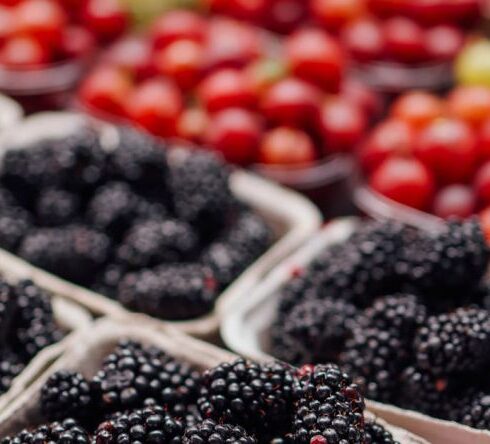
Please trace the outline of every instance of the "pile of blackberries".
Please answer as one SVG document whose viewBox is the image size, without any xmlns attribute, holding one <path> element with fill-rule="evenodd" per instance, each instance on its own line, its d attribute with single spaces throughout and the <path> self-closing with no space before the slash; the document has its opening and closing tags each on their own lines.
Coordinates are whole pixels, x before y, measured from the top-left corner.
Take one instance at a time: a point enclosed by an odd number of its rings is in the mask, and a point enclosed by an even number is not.
<svg viewBox="0 0 490 444">
<path fill-rule="evenodd" d="M 54 315 L 50 296 L 43 290 L 27 280 L 21 281 L 15 285 L 8 283 L 0 276 L 0 394 L 4 393 L 9 390 L 15 377 L 17 377 L 29 362 L 44 348 L 61 340 L 64 335 L 61 328 L 57 325 Z"/>
<path fill-rule="evenodd" d="M 395 444 L 393 437 L 385 428 L 364 415 L 364 400 L 358 388 L 338 366 L 331 364 L 304 367 L 297 370 L 283 363 L 258 364 L 242 359 L 220 365 L 202 372 L 173 358 L 157 348 L 124 339 L 104 360 L 101 368 L 91 379 L 73 371 L 58 371 L 47 380 L 40 392 L 40 410 L 47 424 L 2 440 L 2 444 L 32 443 L 49 442 L 55 444 L 124 444 L 183 443 L 298 444 Z"/>
<path fill-rule="evenodd" d="M 117 146 L 105 147 L 97 131 L 86 128 L 63 140 L 43 140 L 31 146 L 9 149 L 4 153 L 0 174 L 0 246 L 17 254 L 33 264 L 68 280 L 118 300 L 130 309 L 166 319 L 178 320 L 199 317 L 212 310 L 217 295 L 267 249 L 271 241 L 271 232 L 263 219 L 232 195 L 229 182 L 230 170 L 219 158 L 208 152 L 196 151 L 184 156 L 169 156 L 170 148 L 164 143 L 130 129 L 122 127 L 118 129 Z"/>
<path fill-rule="evenodd" d="M 427 233 L 392 222 L 372 222 L 357 230 L 347 241 L 326 249 L 305 270 L 296 270 L 293 279 L 281 289 L 279 309 L 271 329 L 271 350 L 274 355 L 295 365 L 331 361 L 337 363 L 352 376 L 367 398 L 408 408 L 440 418 L 453 420 L 473 427 L 490 430 L 490 387 L 487 376 L 490 366 L 490 293 L 485 277 L 490 258 L 490 252 L 479 222 L 475 219 L 462 222 L 450 221 L 436 233 Z"/>
</svg>

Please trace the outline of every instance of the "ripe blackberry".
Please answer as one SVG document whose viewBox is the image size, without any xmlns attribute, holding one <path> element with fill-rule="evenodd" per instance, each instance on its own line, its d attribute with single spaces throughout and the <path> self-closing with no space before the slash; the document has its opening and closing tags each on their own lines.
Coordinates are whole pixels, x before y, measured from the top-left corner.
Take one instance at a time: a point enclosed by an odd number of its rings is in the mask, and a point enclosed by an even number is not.
<svg viewBox="0 0 490 444">
<path fill-rule="evenodd" d="M 477 429 L 486 430 L 490 430 L 490 395 L 484 391 L 477 391 L 470 389 L 467 394 L 455 399 L 453 403 L 454 405 L 448 419 L 452 420 Z"/>
<path fill-rule="evenodd" d="M 234 363 L 224 363 L 204 372 L 198 406 L 204 418 L 209 418 L 222 423 L 236 424 L 245 427 L 248 431 L 269 432 L 287 426 L 291 422 L 293 406 L 293 386 L 294 378 L 289 366 L 278 362 L 267 364 L 258 364 L 238 358 Z"/>
<path fill-rule="evenodd" d="M 67 417 L 85 418 L 90 415 L 93 401 L 90 383 L 79 373 L 71 371 L 63 370 L 57 372 L 50 376 L 41 389 L 41 413 L 49 420 L 60 420 Z"/>
<path fill-rule="evenodd" d="M 428 370 L 435 375 L 443 375 L 469 371 L 477 372 L 488 363 L 488 355 L 490 351 L 490 319 L 489 312 L 483 309 L 475 308 L 459 308 L 453 312 L 430 317 L 425 325 L 418 330 L 414 343 L 416 360 L 419 367 Z"/>
<path fill-rule="evenodd" d="M 138 272 L 127 274 L 120 283 L 118 289 L 118 299 L 123 305 L 132 310 L 142 312 L 162 319 L 175 320 L 181 320 L 195 318 L 206 314 L 213 308 L 216 296 L 216 284 L 211 271 L 198 264 L 187 263 L 185 264 L 175 264 L 163 265 L 153 269 L 148 269 Z"/>
<path fill-rule="evenodd" d="M 188 428 L 186 431 L 182 441 L 185 444 L 225 443 L 248 444 L 256 444 L 257 440 L 253 436 L 249 435 L 245 429 L 239 426 L 227 424 L 218 423 L 210 419 L 207 419 L 193 427 Z"/>
<path fill-rule="evenodd" d="M 27 211 L 26 211 L 20 207 L 10 207 L 0 210 L 0 247 L 12 252 L 14 252 L 31 228 L 32 224 L 31 218 Z"/>
<path fill-rule="evenodd" d="M 79 284 L 89 286 L 95 274 L 106 262 L 110 251 L 110 240 L 106 235 L 81 225 L 70 225 L 64 227 L 35 229 L 24 238 L 18 250 L 19 255 L 34 265 Z"/>
<path fill-rule="evenodd" d="M 388 402 L 392 400 L 397 383 L 397 379 L 402 369 L 407 364 L 408 354 L 406 345 L 395 330 L 380 330 L 373 328 L 356 328 L 351 339 L 347 341 L 344 349 L 339 358 L 339 363 L 346 372 L 352 376 L 367 398 L 383 402 Z"/>
<path fill-rule="evenodd" d="M 102 271 L 97 274 L 95 281 L 91 288 L 96 292 L 113 299 L 117 299 L 117 290 L 119 283 L 123 278 L 127 271 L 126 267 L 120 264 L 113 263 L 109 263 Z"/>
<path fill-rule="evenodd" d="M 63 190 L 51 188 L 44 190 L 41 192 L 37 201 L 35 210 L 38 224 L 45 226 L 52 226 L 65 225 L 72 222 L 77 215 L 80 205 L 78 197 L 74 194 Z"/>
<path fill-rule="evenodd" d="M 57 444 L 90 444 L 90 439 L 88 433 L 78 424 L 76 420 L 70 418 L 62 421 L 40 426 L 32 431 L 24 430 L 14 436 L 3 438 L 0 442 L 2 444 L 38 444 L 42 443 Z"/>
<path fill-rule="evenodd" d="M 196 399 L 199 374 L 187 364 L 178 362 L 155 347 L 146 347 L 139 343 L 131 341 L 121 341 L 114 351 L 104 359 L 102 368 L 91 381 L 95 393 L 99 393 L 101 406 L 106 410 L 113 411 L 120 411 L 124 409 L 142 407 L 147 399 L 151 399 L 170 407 L 180 404 L 187 404 Z"/>
<path fill-rule="evenodd" d="M 401 444 L 395 440 L 392 434 L 388 431 L 380 424 L 373 420 L 366 422 L 365 428 L 366 430 L 365 432 L 366 436 L 365 440 L 365 444 Z"/>
<path fill-rule="evenodd" d="M 23 371 L 25 366 L 18 356 L 10 352 L 4 352 L 0 356 L 0 394 L 7 392 L 10 388 L 14 379 Z"/>
<path fill-rule="evenodd" d="M 349 443 L 354 444 L 364 444 L 364 400 L 357 386 L 353 384 L 349 376 L 333 363 L 326 365 L 308 366 L 301 370 L 304 374 L 295 386 L 295 395 L 297 399 L 293 424 L 294 432 L 294 442 L 298 444 L 317 442 L 314 438 L 319 436 L 329 444 Z"/>
<path fill-rule="evenodd" d="M 131 268 L 141 268 L 154 266 L 166 262 L 179 262 L 184 260 L 190 258 L 192 253 L 196 251 L 199 241 L 197 236 L 193 229 L 189 224 L 173 219 L 159 220 L 153 219 L 136 223 L 127 234 L 123 242 L 118 249 L 117 254 L 118 262 Z"/>
<path fill-rule="evenodd" d="M 184 424 L 180 421 L 172 417 L 161 407 L 153 405 L 145 408 L 123 413 L 117 413 L 109 420 L 100 424 L 96 431 L 93 439 L 94 443 L 101 444 L 142 443 L 160 443 L 177 444 L 181 443 L 182 436 L 184 432 Z"/>
<path fill-rule="evenodd" d="M 14 317 L 18 307 L 16 298 L 12 287 L 0 277 L 0 350 L 5 350 L 10 346 L 11 338 L 10 334 L 11 332 L 11 327 L 14 321 Z"/>
<path fill-rule="evenodd" d="M 210 244 L 203 250 L 200 261 L 205 266 L 211 269 L 216 279 L 219 290 L 223 290 L 236 279 L 244 268 L 238 251 L 234 250 L 228 243 L 220 240 Z"/>
</svg>

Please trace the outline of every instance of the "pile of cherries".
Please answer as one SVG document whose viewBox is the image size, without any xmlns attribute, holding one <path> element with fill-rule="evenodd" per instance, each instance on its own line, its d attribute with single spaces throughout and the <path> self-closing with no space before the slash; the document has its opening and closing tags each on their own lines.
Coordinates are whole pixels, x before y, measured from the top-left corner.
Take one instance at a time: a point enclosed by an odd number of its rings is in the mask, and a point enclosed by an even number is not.
<svg viewBox="0 0 490 444">
<path fill-rule="evenodd" d="M 0 64 L 10 69 L 25 69 L 69 60 L 82 58 L 91 54 L 97 43 L 107 43 L 121 35 L 127 28 L 129 24 L 129 13 L 124 9 L 119 0 L 0 0 Z"/>
<path fill-rule="evenodd" d="M 124 39 L 111 48 L 102 62 L 84 81 L 79 91 L 79 102 L 87 109 L 111 118 L 124 118 L 160 137 L 175 137 L 208 146 L 223 153 L 227 160 L 242 165 L 259 162 L 270 164 L 292 165 L 306 164 L 334 153 L 351 151 L 364 134 L 370 118 L 380 110 L 377 96 L 357 82 L 346 79 L 346 60 L 338 41 L 324 30 L 311 27 L 303 28 L 282 39 L 247 23 L 220 16 L 204 17 L 193 11 L 175 10 L 160 16 L 146 34 Z"/>
<path fill-rule="evenodd" d="M 402 96 L 394 102 L 386 119 L 377 125 L 363 143 L 359 153 L 360 162 L 371 188 L 382 195 L 399 203 L 446 218 L 453 216 L 465 217 L 490 208 L 490 88 L 476 86 L 460 86 L 450 92 L 445 99 L 423 92 L 412 92 Z M 490 218 L 490 209 L 486 213 Z"/>
</svg>

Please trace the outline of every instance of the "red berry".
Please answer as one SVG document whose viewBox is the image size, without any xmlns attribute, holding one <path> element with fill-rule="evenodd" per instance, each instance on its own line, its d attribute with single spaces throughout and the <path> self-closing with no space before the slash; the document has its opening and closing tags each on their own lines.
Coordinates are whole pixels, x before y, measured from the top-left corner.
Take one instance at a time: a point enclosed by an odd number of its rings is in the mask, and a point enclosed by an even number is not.
<svg viewBox="0 0 490 444">
<path fill-rule="evenodd" d="M 266 164 L 285 165 L 299 165 L 309 163 L 314 161 L 316 157 L 315 149 L 311 138 L 303 131 L 287 127 L 280 127 L 269 131 L 264 136 L 262 140 L 259 152 L 259 161 Z"/>
<path fill-rule="evenodd" d="M 446 219 L 453 217 L 466 218 L 474 214 L 476 207 L 476 200 L 473 192 L 471 188 L 465 185 L 455 184 L 457 185 L 450 185 L 440 190 L 435 197 L 433 207 L 433 213 L 437 216 Z"/>
<path fill-rule="evenodd" d="M 464 35 L 459 29 L 453 26 L 445 25 L 440 25 L 430 29 L 425 32 L 425 39 L 426 51 L 429 58 L 440 60 L 452 60 L 460 51 L 464 44 Z"/>
<path fill-rule="evenodd" d="M 381 97 L 373 90 L 361 82 L 354 79 L 347 79 L 341 84 L 340 96 L 350 102 L 358 106 L 371 121 L 375 120 L 379 117 L 383 110 L 383 105 Z"/>
<path fill-rule="evenodd" d="M 61 40 L 59 48 L 60 56 L 61 59 L 75 59 L 87 56 L 95 49 L 95 41 L 91 33 L 86 30 L 86 29 L 79 26 L 69 26 L 64 29 L 61 36 Z"/>
<path fill-rule="evenodd" d="M 177 136 L 177 126 L 178 120 L 183 109 L 183 99 L 180 92 L 176 86 L 169 81 L 162 79 L 151 79 L 144 82 L 137 87 L 127 99 L 125 108 L 127 116 L 134 122 L 151 133 L 163 137 Z"/>
<path fill-rule="evenodd" d="M 401 96 L 393 103 L 391 110 L 391 115 L 405 121 L 416 128 L 422 128 L 443 114 L 445 106 L 441 99 L 434 95 L 423 91 L 414 91 Z"/>
<path fill-rule="evenodd" d="M 229 15 L 242 20 L 247 20 L 258 24 L 262 22 L 268 10 L 268 0 L 205 0 L 206 6 L 210 7 L 210 10 L 217 13 Z"/>
<path fill-rule="evenodd" d="M 490 205 L 490 162 L 485 162 L 478 170 L 475 176 L 474 181 L 474 187 L 476 195 L 478 199 L 485 207 Z"/>
<path fill-rule="evenodd" d="M 126 70 L 137 80 L 142 80 L 147 78 L 154 74 L 154 68 L 152 65 L 152 58 L 153 56 L 150 44 L 145 39 L 138 37 L 127 37 L 114 43 L 105 54 L 105 60 L 110 63 Z"/>
<path fill-rule="evenodd" d="M 188 108 L 183 111 L 179 119 L 177 126 L 177 135 L 181 138 L 192 142 L 201 143 L 203 140 L 204 135 L 209 123 L 208 117 L 205 111 L 199 108 Z"/>
<path fill-rule="evenodd" d="M 490 244 L 490 207 L 485 209 L 481 212 L 479 216 L 481 225 L 486 238 L 487 244 Z"/>
<path fill-rule="evenodd" d="M 310 6 L 314 19 L 321 25 L 327 29 L 337 31 L 353 20 L 364 14 L 365 0 L 311 0 Z"/>
<path fill-rule="evenodd" d="M 265 20 L 267 28 L 275 32 L 282 34 L 288 34 L 294 31 L 307 17 L 307 2 L 295 0 L 268 0 L 268 8 Z"/>
<path fill-rule="evenodd" d="M 97 39 L 103 42 L 111 41 L 123 34 L 130 24 L 130 19 L 128 11 L 122 7 L 122 3 L 118 0 L 87 0 L 83 13 L 83 23 L 96 35 Z"/>
<path fill-rule="evenodd" d="M 208 127 L 205 140 L 210 147 L 222 153 L 228 161 L 242 165 L 246 165 L 255 161 L 262 131 L 260 123 L 256 115 L 246 110 L 238 108 L 231 108 L 222 111 L 213 116 Z"/>
<path fill-rule="evenodd" d="M 299 127 L 311 126 L 312 122 L 317 119 L 320 107 L 321 93 L 313 86 L 299 79 L 293 78 L 286 78 L 273 85 L 264 95 L 262 103 L 262 110 L 266 118 L 274 123 L 294 126 Z"/>
<path fill-rule="evenodd" d="M 485 160 L 490 160 L 490 116 L 483 123 L 480 129 L 479 136 L 478 151 L 479 149 L 479 158 Z"/>
<path fill-rule="evenodd" d="M 396 17 L 387 20 L 384 24 L 384 30 L 385 48 L 388 55 L 396 61 L 407 63 L 414 63 L 426 60 L 424 34 L 423 29 L 413 21 L 409 19 L 401 17 Z"/>
<path fill-rule="evenodd" d="M 415 159 L 399 157 L 392 157 L 383 162 L 375 171 L 371 177 L 369 183 L 372 188 L 377 192 L 388 198 L 400 203 L 416 209 L 423 210 L 427 209 L 432 200 L 435 186 L 433 177 L 431 173 L 422 163 Z"/>
<path fill-rule="evenodd" d="M 353 58 L 360 61 L 370 61 L 379 59 L 384 55 L 385 47 L 385 41 L 383 33 L 379 23 L 373 19 L 365 18 L 361 18 L 347 25 L 342 31 L 341 38 L 346 48 Z"/>
<path fill-rule="evenodd" d="M 15 20 L 14 15 L 11 9 L 0 5 L 0 46 L 4 44 L 6 40 L 12 36 L 14 32 L 15 28 Z"/>
<path fill-rule="evenodd" d="M 471 125 L 478 127 L 480 125 L 490 116 L 490 88 L 482 86 L 459 86 L 449 96 L 447 102 L 449 113 L 456 118 L 460 119 Z"/>
<path fill-rule="evenodd" d="M 330 92 L 337 92 L 344 72 L 345 64 L 344 55 L 337 41 L 321 30 L 313 29 L 304 29 L 296 32 L 289 37 L 286 42 L 286 50 L 287 58 L 291 68 L 292 73 L 298 77 L 315 84 Z"/>
<path fill-rule="evenodd" d="M 0 50 L 0 63 L 6 65 L 11 68 L 25 68 L 49 63 L 51 55 L 39 42 L 32 38 L 19 36 L 9 39 Z"/>
<path fill-rule="evenodd" d="M 367 0 L 368 7 L 375 15 L 380 16 L 384 18 L 402 14 L 406 12 L 407 5 L 413 0 Z"/>
<path fill-rule="evenodd" d="M 338 98 L 328 101 L 323 107 L 320 114 L 319 124 L 320 132 L 323 138 L 324 148 L 324 152 L 352 152 L 360 141 L 366 129 L 367 125 L 366 117 L 360 108 L 348 101 Z"/>
<path fill-rule="evenodd" d="M 243 71 L 232 69 L 224 69 L 211 74 L 200 83 L 198 91 L 198 97 L 205 108 L 210 112 L 214 112 L 233 107 L 248 108 L 250 109 L 255 107 L 257 103 L 257 96 L 248 78 Z"/>
<path fill-rule="evenodd" d="M 476 138 L 472 130 L 468 125 L 461 121 L 453 119 L 439 119 L 427 126 L 419 135 L 415 144 L 414 153 L 418 159 L 434 172 L 438 179 L 444 183 L 464 182 L 470 178 L 476 165 L 478 155 Z"/>
</svg>

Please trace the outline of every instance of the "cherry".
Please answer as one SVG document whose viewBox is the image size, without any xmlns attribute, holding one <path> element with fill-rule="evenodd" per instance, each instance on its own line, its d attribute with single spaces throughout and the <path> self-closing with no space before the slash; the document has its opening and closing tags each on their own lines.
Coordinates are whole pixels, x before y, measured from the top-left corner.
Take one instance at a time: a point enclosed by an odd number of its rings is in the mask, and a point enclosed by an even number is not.
<svg viewBox="0 0 490 444">
<path fill-rule="evenodd" d="M 82 18 L 83 22 L 95 35 L 100 42 L 106 42 L 111 41 L 122 35 L 128 27 L 130 23 L 130 17 L 128 11 L 123 8 L 120 0 L 87 0 L 82 13 Z"/>
<path fill-rule="evenodd" d="M 124 38 L 113 44 L 105 54 L 105 60 L 110 63 L 126 70 L 137 80 L 143 80 L 154 74 L 154 68 L 151 60 L 153 56 L 150 44 L 143 38 L 133 36 Z"/>
<path fill-rule="evenodd" d="M 490 117 L 488 117 L 483 123 L 480 129 L 479 136 L 479 141 L 478 145 L 479 153 L 479 158 L 483 160 L 490 160 Z"/>
<path fill-rule="evenodd" d="M 295 30 L 307 17 L 308 12 L 307 7 L 307 2 L 300 0 L 269 0 L 267 13 L 265 17 L 265 21 L 267 28 L 277 33 L 284 34 L 289 34 Z"/>
<path fill-rule="evenodd" d="M 476 211 L 476 201 L 475 196 L 471 188 L 465 185 L 456 184 L 445 187 L 438 192 L 434 200 L 433 207 L 433 213 L 437 216 L 446 219 L 453 217 L 466 218 L 471 216 Z"/>
<path fill-rule="evenodd" d="M 204 135 L 209 122 L 208 116 L 206 112 L 199 108 L 188 108 L 183 111 L 179 119 L 177 126 L 177 135 L 183 139 L 200 144 L 203 140 Z"/>
<path fill-rule="evenodd" d="M 411 1 L 407 1 L 405 9 L 406 14 L 410 16 L 413 20 L 426 25 L 431 25 L 443 23 L 447 20 L 447 14 L 449 3 L 452 3 L 445 0 L 415 0 Z"/>
<path fill-rule="evenodd" d="M 183 108 L 183 99 L 179 90 L 173 83 L 167 80 L 158 78 L 147 80 L 142 83 L 131 93 L 127 99 L 125 108 L 127 116 L 134 122 L 151 133 L 163 137 L 177 136 L 177 123 Z"/>
<path fill-rule="evenodd" d="M 210 122 L 206 132 L 205 140 L 211 147 L 220 152 L 228 161 L 242 165 L 246 165 L 255 161 L 262 131 L 260 123 L 256 115 L 249 111 L 238 108 L 229 108 L 216 114 Z"/>
<path fill-rule="evenodd" d="M 263 21 L 268 10 L 268 0 L 206 0 L 207 5 L 210 9 L 212 11 L 217 13 L 229 15 L 242 20 L 247 20 L 256 23 L 260 23 Z"/>
<path fill-rule="evenodd" d="M 338 42 L 323 31 L 310 28 L 305 28 L 296 32 L 286 39 L 286 56 L 291 68 L 292 73 L 298 77 L 317 85 L 330 92 L 337 92 L 339 88 L 341 79 L 345 68 L 345 58 Z"/>
<path fill-rule="evenodd" d="M 345 99 L 358 106 L 371 121 L 376 120 L 380 115 L 383 109 L 383 105 L 380 96 L 361 82 L 354 79 L 347 79 L 341 84 L 340 96 Z"/>
<path fill-rule="evenodd" d="M 450 114 L 456 118 L 461 119 L 467 123 L 479 127 L 487 117 L 490 116 L 490 88 L 482 86 L 460 86 L 454 90 L 448 97 L 447 104 Z"/>
<path fill-rule="evenodd" d="M 480 202 L 486 207 L 490 205 L 490 162 L 486 161 L 478 170 L 474 178 L 474 189 L 477 197 Z"/>
<path fill-rule="evenodd" d="M 476 139 L 475 135 L 469 126 L 462 121 L 453 119 L 438 119 L 431 123 L 418 135 L 414 149 L 414 153 L 418 159 L 422 161 L 426 166 L 432 170 L 441 182 L 446 183 L 464 182 L 470 178 L 476 165 L 478 155 Z"/>
<path fill-rule="evenodd" d="M 374 172 L 370 178 L 369 183 L 372 189 L 386 197 L 400 203 L 416 209 L 423 210 L 427 209 L 431 202 L 434 194 L 435 186 L 434 179 L 430 171 L 420 162 L 416 159 L 400 157 L 392 157 L 383 162 Z"/>
<path fill-rule="evenodd" d="M 0 6 L 15 6 L 25 0 L 0 0 Z"/>
<path fill-rule="evenodd" d="M 422 28 L 412 20 L 402 17 L 395 17 L 387 20 L 384 24 L 383 28 L 386 52 L 392 58 L 397 61 L 405 63 L 414 63 L 423 61 L 426 57 L 425 50 L 424 33 Z"/>
<path fill-rule="evenodd" d="M 342 31 L 341 38 L 348 51 L 354 59 L 364 62 L 379 59 L 383 56 L 385 48 L 385 41 L 383 33 L 379 23 L 372 19 L 366 18 L 361 18 L 347 25 Z"/>
<path fill-rule="evenodd" d="M 156 20 L 151 29 L 150 33 L 153 44 L 155 48 L 162 48 L 178 40 L 191 40 L 200 43 L 205 41 L 207 30 L 207 25 L 205 19 L 197 13 L 186 10 L 175 10 L 164 14 Z"/>
<path fill-rule="evenodd" d="M 0 6 L 0 46 L 4 44 L 6 40 L 12 36 L 14 32 L 15 28 L 15 20 L 14 15 L 11 8 L 3 7 L 5 6 Z"/>
<path fill-rule="evenodd" d="M 84 81 L 79 92 L 79 97 L 82 103 L 90 107 L 103 112 L 115 115 L 123 115 L 124 102 L 132 89 L 132 84 L 128 76 L 119 68 L 104 65 L 93 71 Z"/>
<path fill-rule="evenodd" d="M 299 165 L 309 163 L 314 161 L 316 157 L 316 151 L 312 140 L 308 134 L 300 130 L 288 127 L 278 127 L 267 132 L 264 136 L 261 143 L 258 157 L 260 162 L 265 164 L 286 165 Z"/>
<path fill-rule="evenodd" d="M 407 5 L 411 0 L 367 0 L 368 8 L 371 11 L 376 15 L 384 18 L 405 13 L 407 9 Z"/>
<path fill-rule="evenodd" d="M 426 52 L 431 59 L 446 60 L 452 60 L 460 51 L 464 44 L 464 35 L 459 29 L 453 26 L 445 25 L 440 25 L 429 29 L 425 33 L 425 38 Z"/>
<path fill-rule="evenodd" d="M 32 38 L 19 36 L 9 39 L 0 50 L 0 63 L 6 65 L 11 68 L 23 68 L 41 65 L 50 62 L 50 52 L 36 40 Z"/>
<path fill-rule="evenodd" d="M 200 80 L 204 63 L 204 55 L 202 45 L 191 40 L 179 40 L 170 44 L 154 55 L 154 62 L 156 71 L 173 79 L 178 86 L 184 91 L 188 91 L 195 87 Z"/>
<path fill-rule="evenodd" d="M 87 56 L 95 49 L 95 41 L 93 35 L 83 27 L 77 26 L 69 26 L 63 30 L 59 47 L 60 57 L 62 59 L 75 59 Z"/>
<path fill-rule="evenodd" d="M 348 23 L 364 14 L 365 0 L 310 0 L 310 6 L 313 17 L 318 23 L 329 30 L 338 31 Z"/>
<path fill-rule="evenodd" d="M 405 121 L 416 128 L 422 128 L 443 114 L 444 110 L 444 104 L 437 96 L 423 91 L 414 91 L 399 97 L 392 106 L 391 111 L 391 115 Z"/>
<path fill-rule="evenodd" d="M 345 99 L 337 98 L 326 102 L 321 111 L 319 121 L 320 132 L 323 139 L 325 152 L 349 152 L 354 150 L 361 139 L 367 127 L 366 117 L 360 108 Z"/>
<path fill-rule="evenodd" d="M 490 244 L 490 207 L 489 207 L 481 211 L 479 215 L 480 223 L 482 227 L 487 243 L 488 244 Z"/>
<path fill-rule="evenodd" d="M 320 102 L 322 97 L 321 92 L 311 85 L 299 79 L 290 77 L 282 80 L 271 87 L 265 94 L 262 101 L 262 110 L 266 118 L 275 123 L 283 125 L 291 125 L 297 127 L 308 127 L 317 119 L 320 107 Z"/>
</svg>

